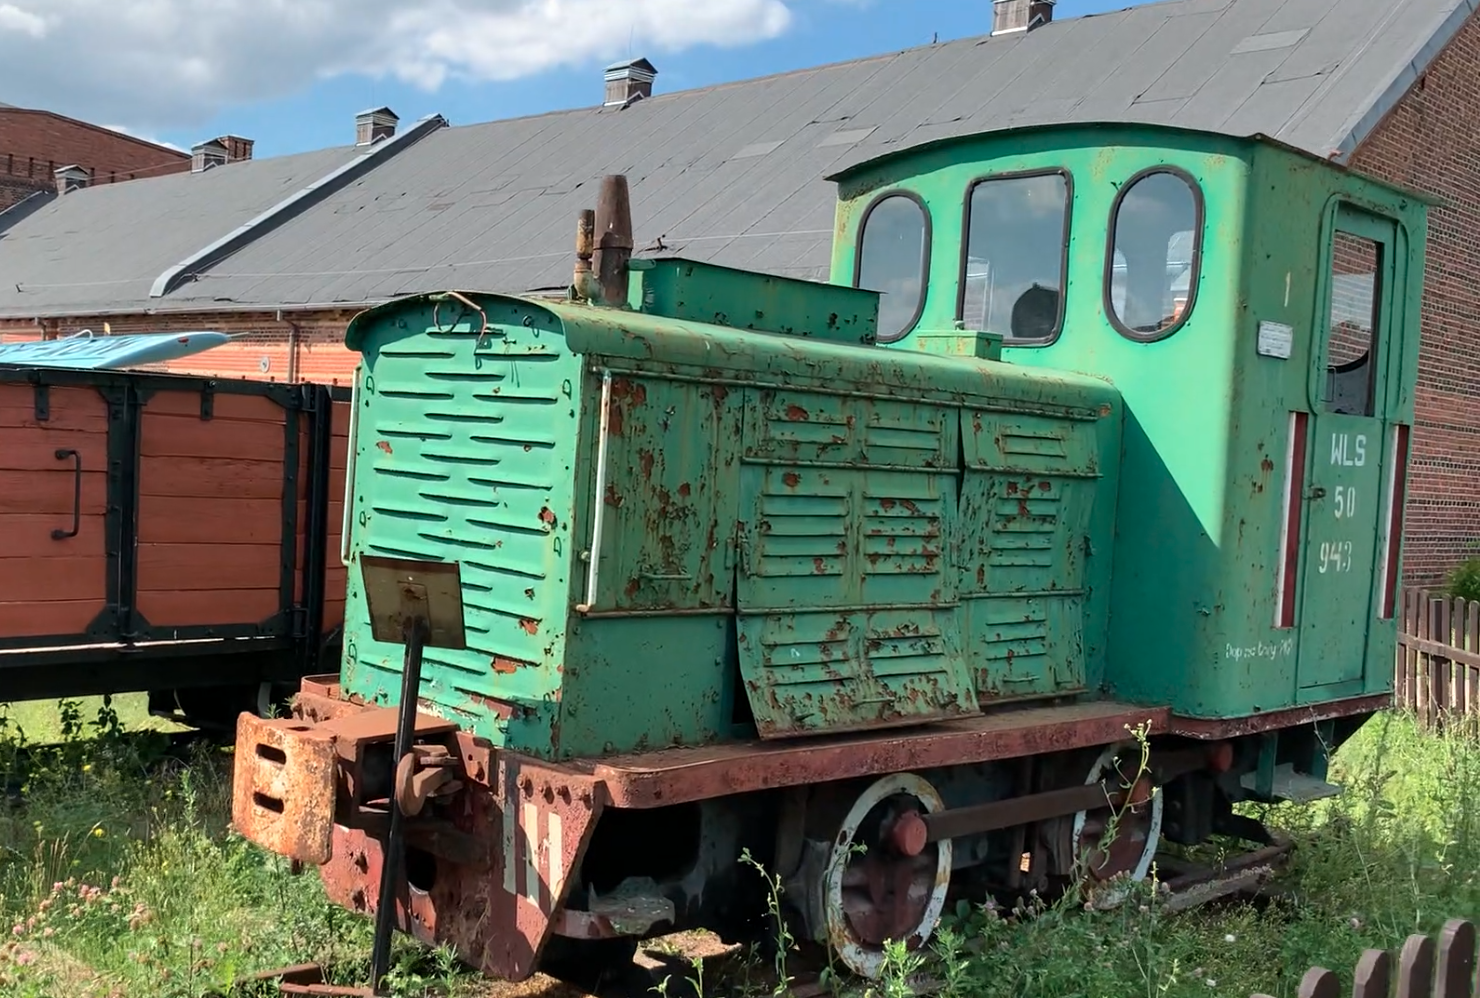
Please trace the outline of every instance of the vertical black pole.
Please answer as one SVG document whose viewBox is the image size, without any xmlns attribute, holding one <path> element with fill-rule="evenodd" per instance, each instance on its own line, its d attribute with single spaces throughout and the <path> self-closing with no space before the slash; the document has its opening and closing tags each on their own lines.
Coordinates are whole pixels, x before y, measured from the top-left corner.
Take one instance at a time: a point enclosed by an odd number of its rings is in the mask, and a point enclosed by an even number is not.
<svg viewBox="0 0 1480 998">
<path fill-rule="evenodd" d="M 384 844 L 379 896 L 372 956 L 371 987 L 377 994 L 381 993 L 381 983 L 389 968 L 389 956 L 395 916 L 396 889 L 403 857 L 403 817 L 393 786 L 389 801 L 390 813 L 389 830 Z M 395 736 L 392 773 L 411 748 L 418 700 L 423 646 L 429 627 L 421 616 L 406 621 L 404 630 L 405 648 L 399 718 Z"/>
</svg>

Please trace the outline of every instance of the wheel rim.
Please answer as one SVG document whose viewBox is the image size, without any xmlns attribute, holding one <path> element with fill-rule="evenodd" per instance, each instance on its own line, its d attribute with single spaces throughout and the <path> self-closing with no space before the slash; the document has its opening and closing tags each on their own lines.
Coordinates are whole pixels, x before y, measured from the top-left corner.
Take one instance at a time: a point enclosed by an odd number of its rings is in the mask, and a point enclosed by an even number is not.
<svg viewBox="0 0 1480 998">
<path fill-rule="evenodd" d="M 1072 832 L 1073 860 L 1086 874 L 1086 885 L 1098 906 L 1106 907 L 1121 903 L 1127 892 L 1125 887 L 1104 887 L 1108 881 L 1118 878 L 1140 883 L 1148 874 L 1158 848 L 1162 823 L 1163 797 L 1160 788 L 1152 786 L 1149 801 L 1123 809 L 1112 840 L 1107 848 L 1102 847 L 1102 840 L 1113 816 L 1109 806 L 1075 813 Z M 1115 763 L 1125 746 L 1109 746 L 1099 755 L 1086 776 L 1086 785 L 1106 779 L 1120 779 Z M 1140 775 L 1137 782 L 1149 781 L 1149 775 Z"/>
<path fill-rule="evenodd" d="M 832 848 L 824 884 L 825 915 L 828 940 L 840 960 L 856 975 L 876 979 L 882 969 L 885 939 L 904 939 L 912 949 L 923 945 L 932 935 L 943 909 L 950 878 L 952 855 L 950 840 L 927 844 L 914 855 L 904 855 L 890 844 L 890 833 L 900 814 L 936 813 L 945 807 L 940 795 L 928 782 L 912 774 L 895 774 L 875 782 L 857 798 L 839 828 Z M 867 847 L 861 855 L 854 851 L 855 844 Z"/>
</svg>

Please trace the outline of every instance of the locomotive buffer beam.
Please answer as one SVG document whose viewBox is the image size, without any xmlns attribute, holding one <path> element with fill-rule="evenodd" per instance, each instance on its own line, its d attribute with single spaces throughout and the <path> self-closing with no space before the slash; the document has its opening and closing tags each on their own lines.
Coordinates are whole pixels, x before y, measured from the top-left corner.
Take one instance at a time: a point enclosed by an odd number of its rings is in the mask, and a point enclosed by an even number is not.
<svg viewBox="0 0 1480 998">
<path fill-rule="evenodd" d="M 893 846 L 905 856 L 918 855 L 930 843 L 994 831 L 1104 808 L 1138 807 L 1150 801 L 1154 786 L 1161 786 L 1181 776 L 1203 769 L 1226 770 L 1232 762 L 1232 747 L 1224 742 L 1160 753 L 1131 786 L 1112 786 L 1110 781 L 1095 782 L 926 814 L 907 812 L 897 819 L 890 833 Z"/>
</svg>

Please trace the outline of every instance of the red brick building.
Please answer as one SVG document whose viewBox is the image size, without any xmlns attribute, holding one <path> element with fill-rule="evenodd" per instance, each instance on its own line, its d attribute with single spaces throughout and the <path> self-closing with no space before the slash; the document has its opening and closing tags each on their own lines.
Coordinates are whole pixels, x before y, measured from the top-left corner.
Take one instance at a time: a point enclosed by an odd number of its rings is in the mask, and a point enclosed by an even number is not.
<svg viewBox="0 0 1480 998">
<path fill-rule="evenodd" d="M 189 170 L 191 157 L 186 153 L 45 110 L 22 108 L 0 104 L 0 212 L 36 192 L 47 192 L 56 189 L 56 170 L 73 165 L 84 171 L 91 183 L 108 183 Z"/>
<path fill-rule="evenodd" d="M 247 333 L 238 344 L 195 361 L 255 377 L 345 380 L 353 360 L 339 340 L 354 310 L 401 294 L 454 287 L 516 292 L 562 288 L 570 279 L 573 220 L 605 172 L 625 172 L 632 186 L 638 247 L 809 279 L 827 278 L 835 193 L 827 174 L 890 149 L 952 135 L 1063 121 L 1152 121 L 1241 135 L 1259 133 L 1443 199 L 1431 213 L 1417 411 L 1405 528 L 1405 577 L 1410 584 L 1435 582 L 1480 540 L 1480 73 L 1480 0 L 1165 0 L 1089 17 L 1016 25 L 1015 16 L 1050 4 L 995 0 L 1002 31 L 710 88 L 653 95 L 654 68 L 643 59 L 608 67 L 587 108 L 452 128 L 434 115 L 399 133 L 388 108 L 360 114 L 353 145 L 129 184 L 126 200 L 77 190 L 10 226 L 0 214 L 0 336 L 65 333 L 109 321 L 115 331 L 193 328 Z M 150 233 L 139 226 L 153 211 L 162 222 Z"/>
</svg>

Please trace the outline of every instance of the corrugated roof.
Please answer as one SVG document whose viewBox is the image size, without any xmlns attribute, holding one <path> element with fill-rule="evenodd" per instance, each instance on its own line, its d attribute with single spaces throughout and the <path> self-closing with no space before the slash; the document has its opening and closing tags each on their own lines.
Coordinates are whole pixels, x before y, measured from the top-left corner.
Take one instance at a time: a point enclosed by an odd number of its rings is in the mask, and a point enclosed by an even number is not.
<svg viewBox="0 0 1480 998">
<path fill-rule="evenodd" d="M 234 163 L 197 174 L 181 173 L 90 187 L 57 198 L 0 233 L 0 313 L 26 316 L 117 307 L 140 308 L 146 304 L 151 284 L 161 272 L 353 156 L 354 149 L 339 147 L 296 155 Z"/>
<path fill-rule="evenodd" d="M 569 281 L 576 212 L 592 205 L 599 176 L 619 171 L 629 175 L 639 250 L 660 240 L 666 252 L 812 279 L 827 275 L 835 190 L 823 177 L 851 163 L 921 141 L 1000 128 L 1072 121 L 1142 120 L 1242 135 L 1261 132 L 1323 157 L 1349 150 L 1475 8 L 1480 0 L 1167 0 L 1100 15 L 1063 20 L 1026 34 L 972 38 L 735 83 L 653 97 L 624 109 L 598 107 L 440 130 L 150 305 L 157 308 L 358 303 L 449 286 L 515 291 L 562 286 Z M 26 233 L 43 233 L 55 255 L 78 236 L 66 226 L 93 227 L 91 205 L 72 194 L 0 237 L 0 273 L 7 276 Z M 135 181 L 114 190 L 137 208 L 108 222 L 131 227 L 130 246 L 168 241 L 175 248 L 207 234 L 158 213 L 160 198 L 134 193 Z M 58 289 L 46 302 L 137 304 L 141 287 L 132 281 L 83 297 L 77 289 Z M 8 281 L 0 281 L 0 315 L 24 310 Z M 32 269 L 38 283 L 56 272 L 56 259 Z M 67 248 L 67 268 L 94 276 Z M 182 189 L 204 178 L 179 177 Z"/>
</svg>

